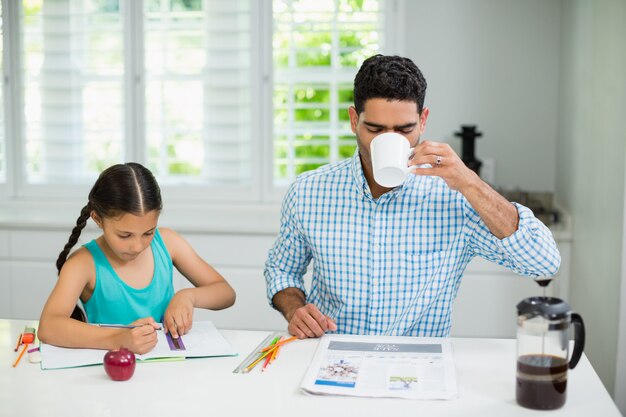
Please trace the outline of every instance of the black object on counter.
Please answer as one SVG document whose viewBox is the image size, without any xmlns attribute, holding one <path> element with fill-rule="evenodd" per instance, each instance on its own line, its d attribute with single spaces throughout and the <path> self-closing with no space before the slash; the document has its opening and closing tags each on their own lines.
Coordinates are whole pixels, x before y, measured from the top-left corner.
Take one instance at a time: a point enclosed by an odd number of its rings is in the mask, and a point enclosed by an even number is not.
<svg viewBox="0 0 626 417">
<path fill-rule="evenodd" d="M 482 132 L 477 132 L 477 126 L 473 125 L 461 125 L 461 131 L 455 133 L 455 136 L 460 137 L 462 141 L 462 160 L 468 167 L 479 175 L 480 175 L 480 169 L 482 165 L 482 161 L 478 160 L 475 156 L 475 140 L 482 136 Z"/>
</svg>

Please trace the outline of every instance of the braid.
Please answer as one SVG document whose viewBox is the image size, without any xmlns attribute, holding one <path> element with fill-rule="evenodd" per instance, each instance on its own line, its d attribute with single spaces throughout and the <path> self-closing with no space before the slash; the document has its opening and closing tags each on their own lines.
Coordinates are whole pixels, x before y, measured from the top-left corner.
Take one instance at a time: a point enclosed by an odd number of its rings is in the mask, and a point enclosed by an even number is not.
<svg viewBox="0 0 626 417">
<path fill-rule="evenodd" d="M 85 227 L 90 215 L 90 204 L 88 203 L 82 210 L 76 222 L 76 225 L 73 229 L 68 241 L 58 258 L 56 264 L 58 272 L 59 274 L 67 258 L 68 254 L 77 242 L 81 234 L 82 230 Z M 86 322 L 86 316 L 80 307 L 76 305 L 70 317 L 79 321 Z"/>
<path fill-rule="evenodd" d="M 70 251 L 74 246 L 77 242 L 81 234 L 82 230 L 85 227 L 90 215 L 90 204 L 87 204 L 82 210 L 76 222 L 76 226 L 74 227 L 67 243 L 61 253 L 60 253 L 56 263 L 58 273 L 60 273 L 61 269 L 66 261 L 68 255 Z"/>
</svg>

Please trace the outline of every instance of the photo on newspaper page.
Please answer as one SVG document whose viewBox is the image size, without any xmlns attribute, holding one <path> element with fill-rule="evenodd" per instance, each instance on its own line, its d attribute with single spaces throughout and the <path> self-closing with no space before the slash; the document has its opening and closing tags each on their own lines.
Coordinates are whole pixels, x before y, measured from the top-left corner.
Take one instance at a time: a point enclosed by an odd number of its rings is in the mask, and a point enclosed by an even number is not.
<svg viewBox="0 0 626 417">
<path fill-rule="evenodd" d="M 456 374 L 450 339 L 383 336 L 332 335 L 326 335 L 321 338 L 315 354 L 301 385 L 301 389 L 307 393 L 323 395 L 339 395 L 373 397 L 391 397 L 411 399 L 451 399 L 457 396 Z"/>
</svg>

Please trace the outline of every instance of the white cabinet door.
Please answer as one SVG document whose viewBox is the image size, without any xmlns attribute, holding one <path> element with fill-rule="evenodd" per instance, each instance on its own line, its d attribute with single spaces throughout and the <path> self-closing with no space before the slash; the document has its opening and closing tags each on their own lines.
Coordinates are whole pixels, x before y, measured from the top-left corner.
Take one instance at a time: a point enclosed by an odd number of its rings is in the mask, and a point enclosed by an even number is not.
<svg viewBox="0 0 626 417">
<path fill-rule="evenodd" d="M 514 273 L 501 266 L 491 263 L 481 258 L 475 258 L 468 266 L 462 278 L 458 295 L 453 307 L 451 335 L 455 337 L 472 337 L 515 338 L 516 331 L 517 304 L 526 297 L 543 295 L 543 289 L 530 277 L 522 276 Z M 567 299 L 567 295 L 561 292 L 569 288 L 567 284 L 568 268 L 568 258 L 564 258 L 561 270 L 546 289 L 546 295 Z"/>
<path fill-rule="evenodd" d="M 8 317 L 15 319 L 19 319 L 38 320 L 46 300 L 56 282 L 57 276 L 56 269 L 52 262 L 11 262 L 9 270 L 9 277 L 12 295 L 12 312 Z"/>
<path fill-rule="evenodd" d="M 11 318 L 13 301 L 12 298 L 12 294 L 10 276 L 11 278 L 10 267 L 10 263 L 5 261 L 0 261 L 0 318 Z"/>
<path fill-rule="evenodd" d="M 194 309 L 194 319 L 203 320 L 211 320 L 218 328 L 233 329 L 266 330 L 286 331 L 287 324 L 282 315 L 268 305 L 267 301 L 265 281 L 262 268 L 218 268 L 219 272 L 223 275 L 234 289 L 237 296 L 235 305 L 227 309 L 219 311 L 212 311 L 201 309 Z M 192 286 L 185 278 L 176 273 L 175 284 L 176 289 Z"/>
</svg>

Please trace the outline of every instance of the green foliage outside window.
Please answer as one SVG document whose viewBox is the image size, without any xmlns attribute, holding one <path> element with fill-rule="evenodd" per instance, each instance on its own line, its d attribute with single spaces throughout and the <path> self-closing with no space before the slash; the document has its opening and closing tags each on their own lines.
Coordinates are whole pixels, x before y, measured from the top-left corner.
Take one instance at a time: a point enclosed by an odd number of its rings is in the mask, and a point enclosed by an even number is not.
<svg viewBox="0 0 626 417">
<path fill-rule="evenodd" d="M 290 180 L 292 176 L 334 161 L 351 157 L 356 149 L 356 141 L 350 130 L 348 107 L 353 104 L 352 78 L 360 65 L 366 58 L 380 51 L 379 26 L 380 1 L 376 0 L 340 0 L 328 3 L 318 3 L 302 0 L 274 0 L 274 18 L 273 59 L 275 72 L 274 107 L 274 170 L 275 180 Z M 312 75 L 319 79 L 319 75 L 328 73 L 328 82 L 309 82 L 306 78 Z M 284 74 L 289 74 L 289 79 L 298 81 L 284 82 L 280 76 Z M 330 80 L 334 77 L 343 80 L 339 85 Z"/>
</svg>

